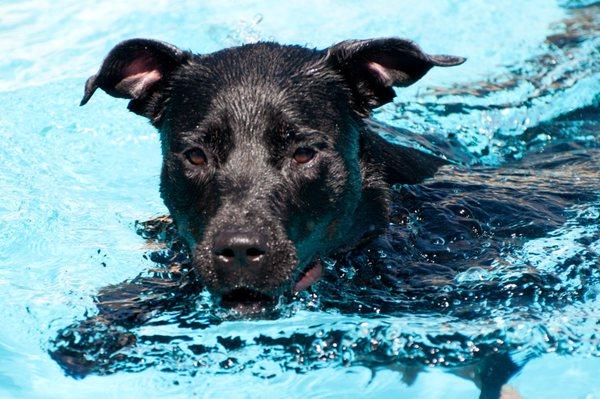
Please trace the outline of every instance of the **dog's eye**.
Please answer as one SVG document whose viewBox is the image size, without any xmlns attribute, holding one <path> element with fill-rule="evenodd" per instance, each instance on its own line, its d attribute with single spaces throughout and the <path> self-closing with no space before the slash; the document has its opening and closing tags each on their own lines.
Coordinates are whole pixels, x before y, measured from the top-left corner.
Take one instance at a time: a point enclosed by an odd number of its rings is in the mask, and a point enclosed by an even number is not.
<svg viewBox="0 0 600 399">
<path fill-rule="evenodd" d="M 299 147 L 294 153 L 293 157 L 296 162 L 300 164 L 304 164 L 309 162 L 315 157 L 316 153 L 316 151 L 310 148 L 304 147 Z"/>
<path fill-rule="evenodd" d="M 207 159 L 206 155 L 202 149 L 198 148 L 194 148 L 185 152 L 185 155 L 188 161 L 192 164 L 198 166 L 202 166 L 206 164 L 207 163 Z"/>
</svg>

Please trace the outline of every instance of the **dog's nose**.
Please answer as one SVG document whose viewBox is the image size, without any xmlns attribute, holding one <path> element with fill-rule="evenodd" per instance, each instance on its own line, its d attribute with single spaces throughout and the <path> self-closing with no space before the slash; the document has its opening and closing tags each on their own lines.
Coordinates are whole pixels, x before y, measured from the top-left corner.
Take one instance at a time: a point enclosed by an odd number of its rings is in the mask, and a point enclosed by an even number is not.
<svg viewBox="0 0 600 399">
<path fill-rule="evenodd" d="M 221 232 L 215 237 L 213 249 L 217 262 L 223 266 L 237 266 L 241 267 L 248 266 L 261 266 L 267 252 L 266 237 L 262 234 L 258 232 L 236 231 L 230 230 Z"/>
</svg>

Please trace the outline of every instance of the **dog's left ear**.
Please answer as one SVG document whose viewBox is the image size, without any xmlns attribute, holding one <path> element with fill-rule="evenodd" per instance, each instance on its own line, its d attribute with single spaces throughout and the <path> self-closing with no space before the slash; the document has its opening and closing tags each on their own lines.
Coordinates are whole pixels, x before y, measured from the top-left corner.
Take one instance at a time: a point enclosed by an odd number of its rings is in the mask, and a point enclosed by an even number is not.
<svg viewBox="0 0 600 399">
<path fill-rule="evenodd" d="M 410 41 L 396 38 L 383 38 L 366 40 L 352 40 L 341 42 L 327 49 L 326 62 L 342 75 L 352 90 L 353 100 L 358 111 L 366 116 L 373 109 L 389 102 L 396 96 L 393 87 L 404 87 L 413 84 L 427 73 L 433 66 L 448 67 L 462 64 L 466 59 L 461 57 L 445 55 L 429 55 L 425 53 L 415 44 Z"/>
<path fill-rule="evenodd" d="M 85 105 L 98 87 L 114 97 L 131 99 L 128 107 L 130 111 L 149 118 L 155 122 L 158 117 L 161 93 L 161 89 L 174 71 L 192 57 L 190 53 L 183 51 L 170 44 L 154 40 L 136 38 L 119 43 L 111 50 L 104 60 L 98 72 L 86 81 L 84 95 L 79 105 Z"/>
</svg>

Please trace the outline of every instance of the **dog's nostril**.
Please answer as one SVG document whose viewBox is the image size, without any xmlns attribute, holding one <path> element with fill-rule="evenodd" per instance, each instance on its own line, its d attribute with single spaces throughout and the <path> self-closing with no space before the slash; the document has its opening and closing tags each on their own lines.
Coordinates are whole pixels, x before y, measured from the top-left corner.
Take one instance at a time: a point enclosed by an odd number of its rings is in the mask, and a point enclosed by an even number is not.
<svg viewBox="0 0 600 399">
<path fill-rule="evenodd" d="M 252 248 L 247 249 L 246 254 L 249 258 L 257 258 L 265 253 L 265 251 L 255 247 L 250 247 Z"/>
<path fill-rule="evenodd" d="M 235 257 L 235 253 L 233 249 L 229 248 L 226 248 L 220 251 L 217 251 L 216 255 L 229 259 L 231 259 Z"/>
<path fill-rule="evenodd" d="M 230 266 L 234 265 L 243 266 L 247 265 L 260 266 L 264 259 L 263 255 L 267 254 L 268 250 L 266 236 L 259 232 L 250 232 L 233 230 L 231 231 L 227 230 L 219 233 L 215 238 L 213 249 L 213 254 L 216 256 L 215 261 L 224 266 Z"/>
</svg>

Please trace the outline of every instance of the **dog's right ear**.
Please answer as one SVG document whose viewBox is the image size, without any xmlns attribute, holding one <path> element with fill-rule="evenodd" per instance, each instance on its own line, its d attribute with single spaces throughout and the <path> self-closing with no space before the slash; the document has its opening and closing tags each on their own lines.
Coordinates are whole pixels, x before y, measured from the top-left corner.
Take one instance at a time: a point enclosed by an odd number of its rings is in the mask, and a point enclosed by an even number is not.
<svg viewBox="0 0 600 399">
<path fill-rule="evenodd" d="M 115 46 L 105 58 L 99 71 L 86 81 L 84 95 L 80 105 L 86 104 L 98 87 L 113 97 L 132 99 L 127 108 L 133 112 L 147 117 L 156 122 L 160 113 L 161 95 L 160 90 L 171 73 L 191 58 L 191 53 L 183 51 L 172 45 L 158 41 L 146 39 L 131 39 L 122 42 Z"/>
<path fill-rule="evenodd" d="M 368 116 L 373 109 L 392 101 L 396 94 L 393 87 L 404 87 L 409 86 L 419 80 L 433 67 L 448 67 L 462 64 L 466 59 L 462 57 L 443 55 L 431 55 L 424 52 L 413 42 L 397 38 L 380 38 L 363 40 L 347 40 L 330 47 L 326 51 L 325 62 L 334 69 L 339 72 L 346 82 L 352 93 L 355 109 L 364 116 Z"/>
</svg>

